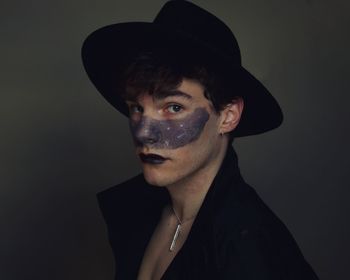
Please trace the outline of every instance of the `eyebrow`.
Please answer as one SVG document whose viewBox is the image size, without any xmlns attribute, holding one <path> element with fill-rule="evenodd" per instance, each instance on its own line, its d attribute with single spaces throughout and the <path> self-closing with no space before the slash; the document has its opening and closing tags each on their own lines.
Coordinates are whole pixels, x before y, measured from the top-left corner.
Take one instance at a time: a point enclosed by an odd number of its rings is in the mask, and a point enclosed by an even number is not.
<svg viewBox="0 0 350 280">
<path fill-rule="evenodd" d="M 178 97 L 183 98 L 188 100 L 192 100 L 193 97 L 190 95 L 182 91 L 178 90 L 169 90 L 165 91 L 162 91 L 154 93 L 153 98 L 159 101 L 160 101 L 165 99 L 169 97 Z M 137 97 L 132 97 L 130 98 L 126 98 L 125 101 L 137 102 Z"/>
<path fill-rule="evenodd" d="M 182 91 L 178 90 L 171 90 L 167 91 L 163 91 L 158 93 L 155 93 L 155 98 L 159 100 L 163 100 L 169 97 L 178 97 L 183 98 L 189 100 L 193 99 L 192 98 L 192 96 Z"/>
</svg>

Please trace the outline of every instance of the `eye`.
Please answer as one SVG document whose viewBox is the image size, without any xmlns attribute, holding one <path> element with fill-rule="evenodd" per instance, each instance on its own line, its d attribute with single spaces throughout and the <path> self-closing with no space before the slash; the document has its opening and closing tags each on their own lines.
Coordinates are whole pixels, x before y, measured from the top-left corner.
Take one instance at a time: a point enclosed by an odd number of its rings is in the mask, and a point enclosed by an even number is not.
<svg viewBox="0 0 350 280">
<path fill-rule="evenodd" d="M 131 104 L 130 106 L 129 104 L 129 109 L 130 113 L 141 113 L 143 112 L 143 108 L 140 106 L 136 104 Z"/>
<path fill-rule="evenodd" d="M 183 108 L 181 105 L 176 104 L 172 104 L 168 106 L 167 105 L 167 109 L 170 113 L 174 113 L 172 114 L 180 112 Z"/>
</svg>

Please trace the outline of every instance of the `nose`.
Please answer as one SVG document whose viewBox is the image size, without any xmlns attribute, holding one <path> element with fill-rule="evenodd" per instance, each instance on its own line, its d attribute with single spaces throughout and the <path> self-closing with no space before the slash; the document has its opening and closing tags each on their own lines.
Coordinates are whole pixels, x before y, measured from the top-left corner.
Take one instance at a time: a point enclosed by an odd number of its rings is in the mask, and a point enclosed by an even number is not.
<svg viewBox="0 0 350 280">
<path fill-rule="evenodd" d="M 140 121 L 136 122 L 130 122 L 131 133 L 132 133 L 134 140 L 136 145 L 140 146 L 153 144 L 157 143 L 160 139 L 160 131 L 154 120 L 151 119 L 147 117 L 143 117 Z"/>
</svg>

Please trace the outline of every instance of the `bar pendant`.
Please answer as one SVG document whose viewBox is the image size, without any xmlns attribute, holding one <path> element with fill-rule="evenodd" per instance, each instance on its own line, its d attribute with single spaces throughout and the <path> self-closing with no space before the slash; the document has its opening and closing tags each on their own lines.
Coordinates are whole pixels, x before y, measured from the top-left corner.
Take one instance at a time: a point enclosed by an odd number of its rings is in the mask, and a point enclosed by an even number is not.
<svg viewBox="0 0 350 280">
<path fill-rule="evenodd" d="M 169 249 L 171 251 L 173 251 L 175 247 L 176 243 L 176 241 L 180 232 L 181 226 L 181 224 L 178 224 L 174 235 L 172 241 L 171 245 Z"/>
</svg>

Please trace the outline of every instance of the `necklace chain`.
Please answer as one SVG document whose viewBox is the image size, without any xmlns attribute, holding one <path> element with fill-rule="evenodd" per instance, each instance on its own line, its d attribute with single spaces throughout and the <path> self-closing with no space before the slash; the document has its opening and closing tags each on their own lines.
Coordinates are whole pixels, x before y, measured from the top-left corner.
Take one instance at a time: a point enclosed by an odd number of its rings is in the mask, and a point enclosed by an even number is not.
<svg viewBox="0 0 350 280">
<path fill-rule="evenodd" d="M 194 219 L 196 215 L 193 215 L 193 216 L 189 218 L 184 221 L 181 221 L 175 210 L 171 204 L 171 206 L 172 210 L 178 221 L 178 222 L 180 225 L 184 223 L 193 219 L 193 217 Z"/>
<path fill-rule="evenodd" d="M 177 219 L 179 224 L 182 224 L 182 222 L 175 211 L 172 205 L 171 206 L 171 207 L 173 211 L 173 212 L 175 215 Z"/>
<path fill-rule="evenodd" d="M 176 217 L 178 222 L 173 238 L 169 249 L 170 251 L 174 251 L 174 250 L 176 243 L 178 237 L 180 233 L 182 224 L 193 219 L 196 215 L 193 216 L 184 221 L 181 221 L 174 209 L 172 205 L 171 206 L 172 210 Z"/>
</svg>

